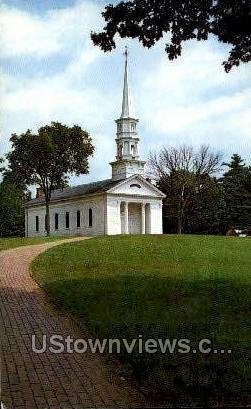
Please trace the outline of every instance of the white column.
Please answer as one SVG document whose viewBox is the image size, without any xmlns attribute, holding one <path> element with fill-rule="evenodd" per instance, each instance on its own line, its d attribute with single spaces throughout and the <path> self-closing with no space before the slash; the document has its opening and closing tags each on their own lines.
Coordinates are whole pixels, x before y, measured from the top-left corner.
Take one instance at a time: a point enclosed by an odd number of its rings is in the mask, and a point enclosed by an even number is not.
<svg viewBox="0 0 251 409">
<path fill-rule="evenodd" d="M 148 203 L 147 202 L 145 210 L 146 216 L 146 234 L 151 234 L 151 205 L 152 204 Z"/>
<path fill-rule="evenodd" d="M 142 203 L 141 206 L 141 234 L 145 234 L 146 231 L 145 226 L 145 203 Z"/>
<path fill-rule="evenodd" d="M 128 202 L 125 202 L 124 207 L 124 214 L 125 220 L 124 218 L 125 224 L 125 234 L 128 234 L 129 233 L 128 228 Z"/>
</svg>

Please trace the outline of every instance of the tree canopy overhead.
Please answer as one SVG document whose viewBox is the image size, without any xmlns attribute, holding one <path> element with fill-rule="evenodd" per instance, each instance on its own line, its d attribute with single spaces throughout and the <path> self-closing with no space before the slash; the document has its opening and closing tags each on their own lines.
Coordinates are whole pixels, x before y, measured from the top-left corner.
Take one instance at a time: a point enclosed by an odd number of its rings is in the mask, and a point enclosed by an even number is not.
<svg viewBox="0 0 251 409">
<path fill-rule="evenodd" d="M 232 45 L 228 60 L 223 62 L 226 72 L 230 71 L 233 66 L 237 66 L 241 63 L 248 63 L 251 59 L 251 4 L 250 0 L 133 0 L 129 1 L 122 1 L 114 6 L 110 4 L 106 6 L 102 14 L 106 22 L 106 24 L 102 32 L 98 33 L 92 32 L 91 36 L 94 44 L 99 46 L 106 52 L 116 48 L 115 37 L 117 33 L 122 38 L 136 38 L 146 47 L 150 48 L 163 37 L 166 33 L 170 33 L 170 40 L 166 45 L 165 49 L 170 60 L 174 59 L 181 55 L 182 46 L 185 41 L 192 39 L 203 40 L 207 40 L 209 35 L 212 34 L 216 36 L 220 42 Z"/>
</svg>

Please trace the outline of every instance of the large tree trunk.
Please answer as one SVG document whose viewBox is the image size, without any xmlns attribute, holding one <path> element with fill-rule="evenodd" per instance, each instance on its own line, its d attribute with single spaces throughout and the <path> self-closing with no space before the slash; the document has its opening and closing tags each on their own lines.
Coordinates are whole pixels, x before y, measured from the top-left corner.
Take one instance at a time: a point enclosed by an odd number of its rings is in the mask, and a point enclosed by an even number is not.
<svg viewBox="0 0 251 409">
<path fill-rule="evenodd" d="M 182 234 L 183 230 L 183 223 L 182 216 L 180 215 L 178 215 L 177 231 L 178 234 Z"/>
<path fill-rule="evenodd" d="M 178 234 L 182 234 L 183 232 L 183 213 L 184 215 L 183 207 L 183 203 L 179 203 L 178 209 L 177 226 L 177 232 Z"/>
<path fill-rule="evenodd" d="M 50 214 L 49 201 L 46 201 L 46 218 L 45 222 L 46 234 L 48 236 L 50 236 Z"/>
</svg>

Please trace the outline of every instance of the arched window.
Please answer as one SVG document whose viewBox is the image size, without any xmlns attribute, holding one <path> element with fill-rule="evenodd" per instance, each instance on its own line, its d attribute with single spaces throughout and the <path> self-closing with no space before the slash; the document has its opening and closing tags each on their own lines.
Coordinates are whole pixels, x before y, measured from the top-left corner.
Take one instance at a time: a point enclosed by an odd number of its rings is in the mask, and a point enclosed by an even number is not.
<svg viewBox="0 0 251 409">
<path fill-rule="evenodd" d="M 55 223 L 55 230 L 58 230 L 59 226 L 59 217 L 58 213 L 55 213 L 55 221 L 54 219 Z"/>
<path fill-rule="evenodd" d="M 77 228 L 80 228 L 81 224 L 80 219 L 80 212 L 78 209 L 77 214 Z"/>
<path fill-rule="evenodd" d="M 119 146 L 119 150 L 118 155 L 120 159 L 123 155 L 123 144 L 120 144 Z"/>
<path fill-rule="evenodd" d="M 138 184 L 131 184 L 130 187 L 133 188 L 139 188 L 140 190 L 141 186 Z"/>
<path fill-rule="evenodd" d="M 92 227 L 93 225 L 93 211 L 90 207 L 89 209 L 89 227 Z"/>
<path fill-rule="evenodd" d="M 131 126 L 131 130 L 133 133 L 136 129 L 136 127 L 134 123 L 132 123 Z"/>
</svg>

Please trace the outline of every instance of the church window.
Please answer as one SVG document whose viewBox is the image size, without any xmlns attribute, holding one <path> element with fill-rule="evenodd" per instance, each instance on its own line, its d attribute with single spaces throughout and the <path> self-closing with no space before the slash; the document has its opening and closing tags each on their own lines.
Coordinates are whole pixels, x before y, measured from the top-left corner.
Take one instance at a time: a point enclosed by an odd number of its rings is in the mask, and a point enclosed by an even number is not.
<svg viewBox="0 0 251 409">
<path fill-rule="evenodd" d="M 39 232 L 39 216 L 36 216 L 36 232 Z"/>
<path fill-rule="evenodd" d="M 81 223 L 80 222 L 80 212 L 78 209 L 77 214 L 77 228 L 80 228 Z"/>
<path fill-rule="evenodd" d="M 135 187 L 140 189 L 142 187 L 138 184 L 131 184 L 130 187 L 133 188 Z"/>
<path fill-rule="evenodd" d="M 59 217 L 58 213 L 55 213 L 55 230 L 58 230 L 59 226 Z"/>
<path fill-rule="evenodd" d="M 131 152 L 134 157 L 136 154 L 136 150 L 135 145 L 131 145 Z"/>
<path fill-rule="evenodd" d="M 69 212 L 66 212 L 65 217 L 65 226 L 68 230 L 69 226 Z"/>
<path fill-rule="evenodd" d="M 123 145 L 121 145 L 123 144 L 119 145 L 119 157 L 121 158 L 123 155 Z"/>
<path fill-rule="evenodd" d="M 131 124 L 131 131 L 134 132 L 136 128 L 135 124 Z"/>
<path fill-rule="evenodd" d="M 89 212 L 89 227 L 92 227 L 93 225 L 93 211 L 90 207 Z"/>
</svg>

